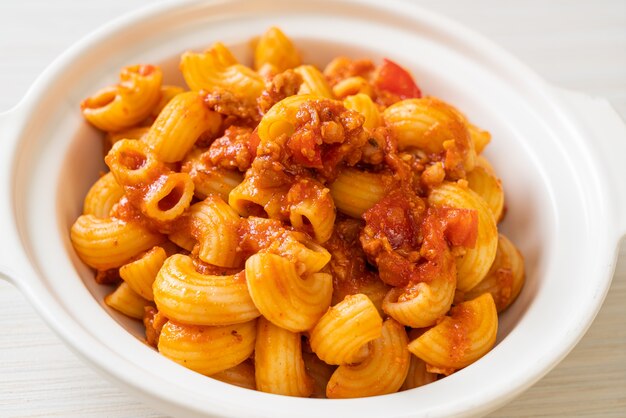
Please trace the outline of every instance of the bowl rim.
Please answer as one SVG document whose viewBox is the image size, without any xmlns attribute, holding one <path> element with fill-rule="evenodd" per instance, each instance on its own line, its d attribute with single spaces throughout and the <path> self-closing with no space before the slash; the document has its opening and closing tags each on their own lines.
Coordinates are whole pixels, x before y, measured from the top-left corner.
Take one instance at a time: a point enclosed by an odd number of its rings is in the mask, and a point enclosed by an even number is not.
<svg viewBox="0 0 626 418">
<path fill-rule="evenodd" d="M 121 362 L 127 362 L 109 347 L 104 346 L 76 322 L 38 280 L 39 273 L 30 263 L 26 254 L 17 255 L 21 260 L 20 274 L 4 273 L 9 276 L 25 276 L 33 279 L 15 282 L 36 308 L 40 314 L 74 351 L 112 379 L 138 391 L 151 398 L 158 398 L 180 408 L 192 407 L 181 403 L 180 393 L 163 391 L 156 385 L 145 382 L 142 370 L 120 367 L 111 368 L 103 359 L 115 358 Z M 490 41 L 439 15 L 407 2 L 394 1 L 382 4 L 374 0 L 343 0 L 344 3 L 378 7 L 398 13 L 407 13 L 409 9 L 412 17 L 433 26 L 448 34 L 453 41 L 473 48 L 472 52 L 498 65 L 524 83 L 520 88 L 530 88 L 558 112 L 558 101 L 548 85 L 530 69 Z M 125 31 L 136 22 L 153 19 L 174 11 L 194 7 L 202 3 L 194 0 L 177 1 L 171 0 L 143 8 L 110 22 L 78 42 L 55 60 L 36 81 L 19 104 L 9 113 L 22 115 L 24 124 L 27 117 L 37 106 L 37 98 L 62 72 L 68 66 L 89 48 L 106 41 L 110 36 Z M 544 375 L 565 356 L 584 334 L 598 311 L 610 284 L 617 252 L 607 255 L 608 268 L 604 276 L 597 279 L 600 285 L 600 300 L 586 307 L 586 321 L 580 322 L 578 334 L 572 336 L 543 367 L 528 375 L 525 382 L 519 382 L 512 387 L 492 391 L 485 402 L 477 402 L 472 412 L 487 412 L 500 406 L 527 388 Z M 210 411 L 197 405 L 190 410 L 199 413 L 206 413 Z M 232 413 L 249 411 L 232 404 Z M 444 413 L 462 414 L 464 411 L 452 409 Z M 609 248 L 619 237 L 610 236 Z M 21 236 L 17 230 L 13 233 L 24 246 Z M 10 173 L 15 167 L 16 159 L 12 159 Z M 9 190 L 10 196 L 14 196 L 15 190 Z M 329 0 L 316 0 L 327 4 Z M 209 412 L 219 414 L 216 409 Z M 240 0 L 232 0 L 233 5 Z M 15 214 L 14 206 L 11 215 Z"/>
</svg>

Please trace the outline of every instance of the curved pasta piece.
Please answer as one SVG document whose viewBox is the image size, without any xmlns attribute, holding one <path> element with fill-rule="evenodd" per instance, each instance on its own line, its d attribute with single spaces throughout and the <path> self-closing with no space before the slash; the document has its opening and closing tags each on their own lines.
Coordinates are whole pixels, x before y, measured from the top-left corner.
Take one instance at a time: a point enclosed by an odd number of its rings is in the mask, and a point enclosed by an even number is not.
<svg viewBox="0 0 626 418">
<path fill-rule="evenodd" d="M 135 65 L 123 68 L 120 74 L 120 82 L 117 86 L 108 87 L 99 91 L 81 103 L 81 108 L 83 115 L 91 124 L 104 131 L 117 131 L 131 127 L 146 119 L 157 105 L 161 95 L 160 91 L 162 79 L 162 73 L 159 67 L 148 65 Z"/>
<path fill-rule="evenodd" d="M 371 173 L 350 168 L 345 168 L 340 173 L 334 182 L 328 186 L 336 207 L 340 211 L 354 218 L 361 218 L 362 214 L 373 206 L 384 197 L 387 193 L 383 177 L 379 174 Z"/>
<path fill-rule="evenodd" d="M 284 186 L 274 187 L 260 186 L 258 176 L 246 176 L 241 183 L 240 183 L 231 190 L 228 197 L 228 203 L 236 212 L 245 217 L 250 216 L 267 216 L 272 219 L 281 219 L 283 202 L 285 196 L 289 189 Z"/>
<path fill-rule="evenodd" d="M 140 206 L 142 213 L 152 219 L 163 222 L 171 221 L 179 217 L 189 206 L 194 194 L 194 185 L 189 175 L 185 173 L 170 172 L 162 175 L 155 181 L 151 183 L 146 194 L 144 195 Z"/>
<path fill-rule="evenodd" d="M 179 254 L 175 254 L 166 259 L 155 280 L 153 286 L 154 300 L 160 312 L 166 316 L 180 323 L 195 325 L 226 325 L 246 322 L 258 317 L 260 313 L 255 306 L 250 296 L 245 279 L 241 274 L 222 276 L 201 274 L 196 270 L 190 257 Z"/>
<path fill-rule="evenodd" d="M 461 165 L 464 171 L 471 171 L 474 166 L 476 155 L 474 144 L 466 123 L 460 114 L 455 108 L 444 102 L 435 98 L 429 97 L 425 98 L 403 100 L 388 107 L 382 114 L 386 125 L 397 138 L 399 150 L 414 147 L 429 153 L 441 153 L 446 151 L 446 160 L 450 154 L 450 161 L 445 165 Z M 458 167 L 448 167 L 453 170 Z"/>
<path fill-rule="evenodd" d="M 505 236 L 500 233 L 498 241 L 498 247 L 495 259 L 486 277 L 477 285 L 466 293 L 464 296 L 466 300 L 474 299 L 484 293 L 490 292 L 495 302 L 498 313 L 503 311 L 512 304 L 519 294 L 523 286 L 525 279 L 525 273 L 523 256 L 511 241 Z"/>
<path fill-rule="evenodd" d="M 93 215 L 99 218 L 104 218 L 108 217 L 112 208 L 124 195 L 124 188 L 117 183 L 113 174 L 109 172 L 98 179 L 92 186 L 88 192 L 84 200 L 83 211 L 83 215 Z"/>
<path fill-rule="evenodd" d="M 409 390 L 437 381 L 438 375 L 435 373 L 428 372 L 426 363 L 421 359 L 414 355 L 411 355 L 411 359 L 407 376 L 400 390 Z"/>
<path fill-rule="evenodd" d="M 435 368 L 438 372 L 449 374 L 456 370 L 466 367 L 486 354 L 495 344 L 498 326 L 498 319 L 496 307 L 492 297 L 488 292 L 474 299 L 460 304 L 450 309 L 450 316 L 446 316 L 441 322 L 410 343 L 408 347 L 410 351 L 429 365 L 431 371 Z"/>
<path fill-rule="evenodd" d="M 179 324 L 170 320 L 165 324 L 161 330 L 158 343 L 158 349 L 160 353 L 185 367 L 205 375 L 213 375 L 236 366 L 246 360 L 254 351 L 256 336 L 256 320 L 246 322 L 238 324 L 223 326 L 200 326 Z"/>
<path fill-rule="evenodd" d="M 383 113 L 383 117 L 387 126 L 396 136 L 398 140 L 398 149 L 402 150 L 410 147 L 414 147 L 423 150 L 428 153 L 439 153 L 444 151 L 444 142 L 450 139 L 459 138 L 469 141 L 469 134 L 468 129 L 456 110 L 449 105 L 435 98 L 428 97 L 416 99 L 406 99 L 389 106 Z"/>
<path fill-rule="evenodd" d="M 178 94 L 171 99 L 160 113 L 147 134 L 143 140 L 154 152 L 161 162 L 180 162 L 190 150 L 201 134 L 208 132 L 216 134 L 221 125 L 221 116 L 204 105 L 203 99 L 199 93 L 193 91 Z"/>
<path fill-rule="evenodd" d="M 258 325 L 255 350 L 256 385 L 258 390 L 265 392 L 289 396 L 307 397 L 312 393 L 313 385 L 311 378 L 307 375 L 302 357 L 301 342 L 301 335 L 287 330 L 275 325 L 263 317 L 258 319 Z"/>
<path fill-rule="evenodd" d="M 120 312 L 129 317 L 137 319 L 143 319 L 144 311 L 145 306 L 150 305 L 149 301 L 140 296 L 138 293 L 134 292 L 128 284 L 123 282 L 110 294 L 104 298 L 104 302 L 110 307 Z"/>
<path fill-rule="evenodd" d="M 263 117 L 257 127 L 257 135 L 259 136 L 261 143 L 266 142 L 274 142 L 283 135 L 290 136 L 295 132 L 294 120 L 296 120 L 296 116 L 302 105 L 308 101 L 320 99 L 319 97 L 312 94 L 298 94 L 286 98 L 275 104 Z"/>
<path fill-rule="evenodd" d="M 160 99 L 157 105 L 151 114 L 152 119 L 156 119 L 160 113 L 171 100 L 173 98 L 177 95 L 185 92 L 185 89 L 179 86 L 169 85 L 165 85 L 161 87 L 161 94 Z"/>
<path fill-rule="evenodd" d="M 319 272 L 330 261 L 331 257 L 330 253 L 323 247 L 317 243 L 306 234 L 297 232 L 293 232 L 287 236 L 285 240 L 279 244 L 275 251 L 275 253 L 284 257 L 295 264 L 298 274 L 303 275 L 308 275 Z"/>
<path fill-rule="evenodd" d="M 356 365 L 341 365 L 333 374 L 328 384 L 326 392 L 328 398 L 349 398 L 381 395 L 396 392 L 402 385 L 409 370 L 410 354 L 407 348 L 408 339 L 404 327 L 392 319 L 387 319 L 383 324 L 381 337 L 371 342 L 369 346 L 369 353 L 366 359 Z"/>
<path fill-rule="evenodd" d="M 496 223 L 491 211 L 484 201 L 473 191 L 456 183 L 445 182 L 432 189 L 428 199 L 430 205 L 438 207 L 447 207 L 467 209 L 476 209 L 478 217 L 478 227 L 476 243 L 475 247 L 467 249 L 462 257 L 457 259 L 457 286 L 459 290 L 466 291 L 475 286 L 485 277 L 491 266 L 496 255 L 498 239 Z"/>
<path fill-rule="evenodd" d="M 310 376 L 313 382 L 313 390 L 310 397 L 315 398 L 326 398 L 326 388 L 329 380 L 336 368 L 337 367 L 328 364 L 321 360 L 313 353 L 303 351 L 302 356 L 307 374 Z"/>
<path fill-rule="evenodd" d="M 335 279 L 333 297 L 331 301 L 331 305 L 335 305 L 343 300 L 347 295 L 361 293 L 367 296 L 374 305 L 381 316 L 386 315 L 382 307 L 383 301 L 390 289 L 390 286 L 386 285 L 383 281 L 379 279 L 378 275 L 371 275 L 372 279 L 367 279 L 359 281 L 354 280 L 349 282 L 349 286 L 343 286 Z M 335 256 L 333 253 L 333 259 Z"/>
<path fill-rule="evenodd" d="M 294 264 L 285 258 L 274 254 L 264 253 L 259 253 L 250 257 L 246 262 L 245 273 L 251 297 L 254 303 L 263 316 L 276 325 L 293 332 L 305 331 L 311 329 L 329 307 L 332 294 L 332 277 L 325 273 L 315 273 L 303 279 L 299 277 Z"/>
<path fill-rule="evenodd" d="M 210 49 L 202 53 L 185 52 L 181 57 L 180 69 L 187 84 L 191 90 L 198 91 L 203 90 L 212 91 L 218 89 L 228 90 L 239 96 L 255 98 L 259 97 L 265 88 L 264 80 L 260 75 L 251 69 L 237 62 L 232 55 L 223 44 L 217 43 Z"/>
<path fill-rule="evenodd" d="M 300 65 L 300 57 L 296 48 L 289 38 L 277 27 L 270 27 L 260 38 L 255 48 L 254 57 L 254 67 L 257 71 L 266 66 L 270 66 L 272 74 L 277 74 Z"/>
<path fill-rule="evenodd" d="M 339 365 L 343 364 L 354 363 L 360 360 L 361 350 L 367 343 L 380 337 L 382 332 L 382 320 L 375 306 L 367 296 L 362 294 L 345 296 L 343 301 L 332 307 L 326 312 L 310 332 L 310 342 L 311 348 L 324 363 Z"/>
<path fill-rule="evenodd" d="M 176 229 L 168 235 L 168 238 L 171 242 L 189 252 L 192 252 L 197 243 L 197 241 L 192 234 L 190 222 L 180 222 L 177 229 Z"/>
<path fill-rule="evenodd" d="M 441 274 L 429 282 L 410 283 L 406 288 L 394 287 L 386 295 L 382 305 L 383 310 L 401 324 L 415 328 L 427 327 L 433 325 L 448 312 L 453 301 L 456 287 L 456 271 L 455 260 L 447 249 L 437 262 L 442 264 L 441 269 Z"/>
<path fill-rule="evenodd" d="M 346 98 L 352 95 L 359 95 L 361 94 L 370 97 L 372 97 L 374 93 L 372 87 L 368 81 L 362 77 L 358 76 L 354 76 L 343 79 L 333 86 L 332 90 L 334 95 L 339 98 Z"/>
<path fill-rule="evenodd" d="M 231 52 L 224 44 L 220 42 L 215 42 L 212 46 L 207 52 L 211 54 L 213 59 L 215 59 L 218 64 L 222 66 L 228 66 L 233 65 L 239 63 L 235 57 Z"/>
<path fill-rule="evenodd" d="M 124 139 L 115 143 L 104 160 L 110 168 L 117 182 L 124 187 L 127 196 L 138 202 L 139 208 L 144 215 L 161 223 L 171 221 L 177 218 L 188 208 L 193 196 L 194 186 L 189 174 L 170 171 L 163 163 L 157 160 L 156 156 L 143 141 Z"/>
<path fill-rule="evenodd" d="M 140 224 L 133 222 L 125 222 L 115 218 L 100 219 L 92 215 L 81 215 L 72 226 L 70 237 L 77 254 L 84 263 L 93 268 L 100 270 L 106 270 L 124 265 L 137 255 L 164 241 L 164 237 L 160 234 L 151 231 Z"/>
<path fill-rule="evenodd" d="M 473 170 L 467 174 L 467 179 L 469 188 L 476 192 L 482 198 L 490 209 L 496 221 L 501 220 L 504 204 L 504 194 L 502 185 L 500 180 L 486 158 L 482 156 L 478 156 L 476 160 L 476 164 Z"/>
<path fill-rule="evenodd" d="M 210 195 L 203 201 L 193 205 L 190 211 L 191 230 L 199 245 L 198 257 L 204 262 L 222 267 L 239 267 L 242 262 L 242 256 L 238 250 L 239 242 L 238 228 L 240 217 L 232 208 L 216 195 Z"/>
<path fill-rule="evenodd" d="M 124 265 L 119 269 L 119 273 L 122 279 L 138 294 L 150 301 L 154 300 L 152 287 L 158 273 L 167 257 L 166 251 L 161 247 L 155 246 L 136 260 Z"/>
<path fill-rule="evenodd" d="M 382 121 L 382 118 L 377 106 L 367 94 L 361 93 L 348 96 L 343 101 L 344 106 L 348 109 L 356 111 L 365 117 L 365 121 L 363 126 L 371 131 L 380 126 Z"/>
<path fill-rule="evenodd" d="M 194 184 L 194 196 L 200 200 L 205 200 L 210 194 L 215 194 L 221 197 L 224 201 L 228 201 L 230 192 L 243 181 L 243 175 L 237 170 L 232 170 L 221 167 L 209 167 L 201 158 L 203 151 L 197 148 L 193 148 L 185 157 L 181 168 L 181 172 L 188 173 Z"/>
<path fill-rule="evenodd" d="M 330 253 L 307 234 L 287 228 L 279 221 L 251 216 L 247 218 L 242 218 L 240 230 L 241 236 L 240 245 L 243 253 L 249 255 L 261 252 L 274 254 L 282 256 L 294 264 L 297 274 L 301 276 L 306 276 L 320 271 L 331 259 Z"/>
<path fill-rule="evenodd" d="M 491 141 L 491 134 L 487 131 L 482 129 L 475 125 L 471 123 L 468 119 L 462 112 L 455 108 L 451 106 L 451 109 L 455 111 L 458 116 L 462 119 L 468 128 L 471 137 L 475 147 L 476 153 L 480 155 L 484 149 Z"/>
<path fill-rule="evenodd" d="M 333 231 L 336 216 L 334 203 L 329 190 L 320 183 L 309 179 L 303 179 L 292 185 L 287 195 L 287 201 L 289 205 L 289 218 L 292 226 L 299 230 L 310 233 L 318 243 L 324 243 L 329 239 Z"/>
<path fill-rule="evenodd" d="M 247 389 L 256 390 L 255 373 L 255 369 L 254 364 L 250 361 L 245 361 L 235 366 L 212 375 L 210 377 L 220 381 Z"/>
<path fill-rule="evenodd" d="M 161 163 L 157 160 L 155 155 L 146 144 L 141 141 L 129 139 L 123 139 L 116 142 L 109 151 L 105 159 L 106 164 L 111 170 L 115 179 L 120 186 L 136 186 L 156 178 L 163 171 Z"/>
<path fill-rule="evenodd" d="M 318 97 L 322 97 L 330 99 L 334 99 L 335 97 L 324 75 L 315 67 L 311 65 L 302 65 L 295 68 L 294 71 L 300 75 L 303 81 L 298 92 L 299 95 L 312 95 Z"/>
</svg>

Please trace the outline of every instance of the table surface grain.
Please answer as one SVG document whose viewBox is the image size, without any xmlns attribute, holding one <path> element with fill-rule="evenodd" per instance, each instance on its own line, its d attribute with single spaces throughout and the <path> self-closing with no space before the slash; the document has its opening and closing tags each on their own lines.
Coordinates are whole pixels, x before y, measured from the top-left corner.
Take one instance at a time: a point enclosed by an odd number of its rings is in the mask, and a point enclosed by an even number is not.
<svg viewBox="0 0 626 418">
<path fill-rule="evenodd" d="M 514 54 L 553 84 L 607 98 L 626 120 L 626 0 L 569 1 L 517 0 L 438 1 L 420 0 L 420 4 L 450 17 L 487 36 Z M 163 417 L 159 413 L 126 394 L 101 377 L 75 357 L 47 327 L 20 293 L 8 283 L 0 283 L 0 417 Z M 585 337 L 561 364 L 520 397 L 491 415 L 495 417 L 565 416 L 626 417 L 626 248 L 621 248 L 611 289 L 601 311 Z M 109 0 L 105 2 L 58 0 L 3 0 L 0 5 L 0 111 L 7 110 L 16 104 L 40 72 L 61 52 L 96 27 L 124 13 L 149 4 L 149 0 Z"/>
</svg>

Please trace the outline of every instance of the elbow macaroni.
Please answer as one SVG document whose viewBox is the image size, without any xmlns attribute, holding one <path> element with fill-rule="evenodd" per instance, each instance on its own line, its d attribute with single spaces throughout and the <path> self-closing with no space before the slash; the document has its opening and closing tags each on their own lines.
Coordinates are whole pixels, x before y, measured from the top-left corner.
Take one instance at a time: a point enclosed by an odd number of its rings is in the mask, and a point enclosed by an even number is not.
<svg viewBox="0 0 626 418">
<path fill-rule="evenodd" d="M 435 97 L 424 97 L 408 72 L 387 59 L 378 68 L 371 61 L 336 58 L 322 71 L 303 62 L 294 42 L 274 26 L 255 41 L 252 67 L 241 64 L 224 44 L 218 42 L 203 53 L 186 52 L 181 56 L 180 70 L 189 88 L 164 84 L 159 66 L 136 65 L 123 68 L 118 85 L 104 88 L 82 102 L 81 111 L 88 122 L 103 133 L 108 171 L 89 188 L 81 213 L 70 229 L 70 238 L 79 259 L 96 271 L 97 282 L 121 283 L 103 300 L 109 308 L 145 324 L 147 342 L 163 355 L 191 370 L 239 387 L 288 396 L 338 398 L 376 396 L 420 387 L 472 364 L 495 345 L 499 314 L 519 296 L 525 280 L 524 259 L 515 245 L 497 230 L 505 212 L 503 184 L 482 153 L 492 137 L 453 106 Z"/>
<path fill-rule="evenodd" d="M 303 82 L 297 94 L 310 94 L 316 96 L 330 99 L 334 99 L 334 94 L 323 74 L 318 69 L 311 65 L 301 65 L 293 70 L 303 78 Z"/>
<path fill-rule="evenodd" d="M 253 70 L 237 62 L 233 56 L 223 44 L 217 43 L 209 50 L 203 53 L 185 52 L 181 58 L 180 68 L 187 84 L 193 91 L 222 89 L 230 91 L 242 97 L 250 97 L 255 98 L 261 95 L 264 88 L 263 78 Z"/>
<path fill-rule="evenodd" d="M 300 334 L 279 327 L 264 318 L 260 318 L 257 332 L 255 352 L 256 384 L 258 390 L 281 395 L 307 397 L 313 392 L 313 381 L 307 374 L 302 355 Z"/>
<path fill-rule="evenodd" d="M 336 216 L 334 203 L 329 190 L 319 183 L 308 180 L 302 180 L 293 185 L 287 194 L 287 199 L 289 203 L 289 219 L 293 227 L 299 230 L 307 231 L 307 225 L 313 231 L 309 231 L 319 244 L 327 241 L 332 234 Z"/>
<path fill-rule="evenodd" d="M 360 218 L 362 214 L 373 206 L 385 196 L 387 191 L 385 185 L 382 175 L 373 173 L 365 172 L 354 169 L 346 169 L 341 172 L 337 178 L 329 187 L 336 206 L 338 210 L 346 214 L 355 218 Z"/>
<path fill-rule="evenodd" d="M 344 106 L 348 109 L 357 111 L 365 117 L 365 121 L 363 126 L 371 131 L 380 126 L 382 122 L 382 118 L 378 109 L 378 108 L 369 95 L 362 93 L 357 93 L 359 94 L 350 95 L 343 100 Z"/>
<path fill-rule="evenodd" d="M 362 294 L 348 296 L 341 302 L 329 309 L 310 332 L 310 342 L 312 350 L 316 353 L 319 358 L 328 364 L 335 365 L 354 363 L 360 360 L 361 350 L 366 344 L 380 336 L 382 332 L 382 320 L 376 308 L 369 298 Z"/>
<path fill-rule="evenodd" d="M 293 263 L 281 256 L 265 253 L 259 253 L 249 258 L 246 262 L 245 274 L 252 300 L 264 317 L 276 325 L 293 332 L 299 332 L 311 329 L 329 307 L 332 295 L 332 279 L 330 275 L 325 273 L 314 273 L 303 279 L 299 276 Z"/>
<path fill-rule="evenodd" d="M 488 292 L 491 294 L 495 302 L 498 312 L 504 311 L 518 296 L 523 286 L 525 278 L 524 263 L 522 255 L 512 242 L 505 236 L 500 234 L 498 240 L 498 245 L 495 259 L 490 269 L 485 278 L 474 287 L 464 294 L 465 300 L 469 300 Z"/>
<path fill-rule="evenodd" d="M 105 297 L 104 302 L 110 307 L 124 314 L 129 317 L 136 319 L 141 319 L 144 314 L 144 310 L 145 306 L 149 305 L 149 301 L 145 299 L 133 290 L 128 284 L 124 282 L 117 287 L 115 291 Z"/>
<path fill-rule="evenodd" d="M 219 114 L 208 109 L 204 104 L 201 95 L 194 91 L 179 94 L 173 97 L 159 114 L 155 121 L 143 140 L 163 162 L 174 162 L 181 161 L 190 150 L 201 134 L 208 132 L 216 133 L 221 125 L 221 118 Z"/>
<path fill-rule="evenodd" d="M 300 58 L 297 50 L 289 38 L 277 27 L 272 27 L 264 34 L 260 38 L 255 48 L 254 59 L 254 69 L 261 72 L 264 67 L 269 67 L 268 71 L 273 74 L 277 74 L 300 65 Z"/>
<path fill-rule="evenodd" d="M 454 298 L 457 272 L 454 258 L 448 253 L 443 256 L 440 262 L 443 266 L 441 274 L 430 282 L 420 282 L 408 288 L 395 287 L 388 292 L 382 303 L 382 309 L 389 315 L 401 324 L 415 328 L 423 328 L 433 325 L 448 312 Z"/>
<path fill-rule="evenodd" d="M 137 65 L 124 68 L 120 74 L 120 83 L 116 86 L 105 88 L 83 101 L 81 105 L 83 116 L 96 127 L 104 131 L 119 131 L 133 126 L 147 118 L 158 104 L 161 96 L 161 90 L 162 74 L 160 68 L 149 65 Z"/>
<path fill-rule="evenodd" d="M 190 257 L 180 254 L 175 254 L 165 260 L 153 284 L 154 300 L 160 312 L 180 323 L 195 325 L 230 325 L 250 321 L 260 315 L 252 300 L 244 277 L 238 274 L 221 276 L 202 274 L 196 270 Z"/>
<path fill-rule="evenodd" d="M 451 315 L 447 316 L 438 324 L 410 343 L 408 347 L 411 352 L 427 363 L 427 371 L 433 371 L 444 374 L 449 374 L 472 363 L 485 354 L 493 347 L 496 339 L 498 324 L 496 307 L 491 294 L 485 293 L 475 299 L 460 304 L 451 309 Z"/>
<path fill-rule="evenodd" d="M 85 198 L 83 209 L 83 215 L 92 215 L 99 218 L 104 218 L 108 217 L 113 207 L 124 195 L 124 189 L 116 181 L 111 171 L 98 179 L 90 189 Z"/>
<path fill-rule="evenodd" d="M 136 260 L 124 265 L 118 270 L 121 277 L 129 286 L 133 290 L 144 298 L 151 301 L 154 301 L 153 289 L 153 285 L 158 273 L 167 257 L 166 251 L 162 247 L 156 246 Z"/>
<path fill-rule="evenodd" d="M 462 291 L 469 290 L 481 281 L 490 269 L 496 254 L 498 238 L 496 222 L 492 212 L 481 197 L 471 190 L 454 183 L 444 183 L 431 191 L 428 200 L 431 205 L 438 207 L 447 207 L 477 210 L 478 216 L 478 234 L 475 247 L 467 249 L 465 253 L 457 262 L 457 288 Z"/>
<path fill-rule="evenodd" d="M 163 241 L 163 236 L 150 230 L 139 224 L 125 222 L 115 218 L 97 218 L 93 215 L 81 215 L 71 227 L 71 241 L 78 255 L 84 263 L 93 268 L 100 270 L 105 270 L 122 266 L 127 263 L 138 254 L 149 249 Z"/>
<path fill-rule="evenodd" d="M 407 348 L 408 339 L 404 327 L 392 319 L 387 319 L 382 326 L 382 335 L 371 343 L 367 357 L 359 363 L 354 365 L 341 365 L 333 374 L 328 383 L 326 391 L 329 398 L 344 398 L 373 396 L 396 392 L 402 385 L 409 370 L 410 354 Z"/>
<path fill-rule="evenodd" d="M 243 362 L 251 355 L 255 347 L 257 325 L 255 320 L 237 324 L 221 326 L 209 326 L 187 325 L 176 323 L 170 320 L 162 328 L 158 342 L 158 349 L 163 355 L 184 366 L 199 373 L 210 376 L 234 367 Z"/>
<path fill-rule="evenodd" d="M 407 99 L 389 106 L 383 113 L 383 119 L 391 131 L 396 135 L 398 142 L 398 148 L 402 150 L 412 148 L 423 150 L 428 153 L 446 153 L 446 162 L 450 158 L 449 170 L 461 169 L 466 172 L 471 171 L 475 165 L 476 152 L 474 143 L 467 123 L 457 110 L 443 101 L 433 98 L 420 98 L 418 99 Z M 459 161 L 455 161 L 455 154 L 458 154 Z"/>
<path fill-rule="evenodd" d="M 198 257 L 204 262 L 222 267 L 237 267 L 241 262 L 241 256 L 238 251 L 237 230 L 240 218 L 237 213 L 220 198 L 211 194 L 205 200 L 194 205 L 189 212 L 192 228 L 192 233 L 198 242 Z"/>
<path fill-rule="evenodd" d="M 188 208 L 193 196 L 193 182 L 187 173 L 172 172 L 145 144 L 138 140 L 125 139 L 115 143 L 105 158 L 106 162 L 118 183 L 124 187 L 127 197 L 131 198 L 136 201 L 137 208 L 149 219 L 162 223 L 175 220 Z"/>
<path fill-rule="evenodd" d="M 484 156 L 479 156 L 476 161 L 476 164 L 473 170 L 467 174 L 467 179 L 469 188 L 478 194 L 485 202 L 493 214 L 494 218 L 497 222 L 501 219 L 504 207 L 504 194 L 501 180 L 497 177 L 493 168 Z"/>
</svg>

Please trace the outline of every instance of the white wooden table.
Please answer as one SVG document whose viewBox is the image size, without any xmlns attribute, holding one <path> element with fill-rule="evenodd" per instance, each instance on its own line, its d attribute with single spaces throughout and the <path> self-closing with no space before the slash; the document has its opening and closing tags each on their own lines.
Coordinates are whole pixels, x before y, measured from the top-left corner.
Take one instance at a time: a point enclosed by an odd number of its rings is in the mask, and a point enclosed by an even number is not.
<svg viewBox="0 0 626 418">
<path fill-rule="evenodd" d="M 423 5 L 457 20 L 489 37 L 519 57 L 549 81 L 557 85 L 608 98 L 622 116 L 626 119 L 626 0 L 566 1 L 522 0 L 500 1 L 495 0 L 453 1 L 419 0 Z M 17 290 L 0 281 L 0 417 L 158 417 L 162 416 L 110 384 L 77 359 L 47 327 Z M 583 340 L 559 366 L 519 398 L 492 415 L 496 417 L 561 416 L 626 417 L 626 247 L 621 252 L 611 290 L 599 315 Z M 121 14 L 148 4 L 150 0 L 109 0 L 105 2 L 60 0 L 1 0 L 0 8 L 0 111 L 8 109 L 17 103 L 38 74 L 61 52 L 92 29 Z"/>
</svg>

